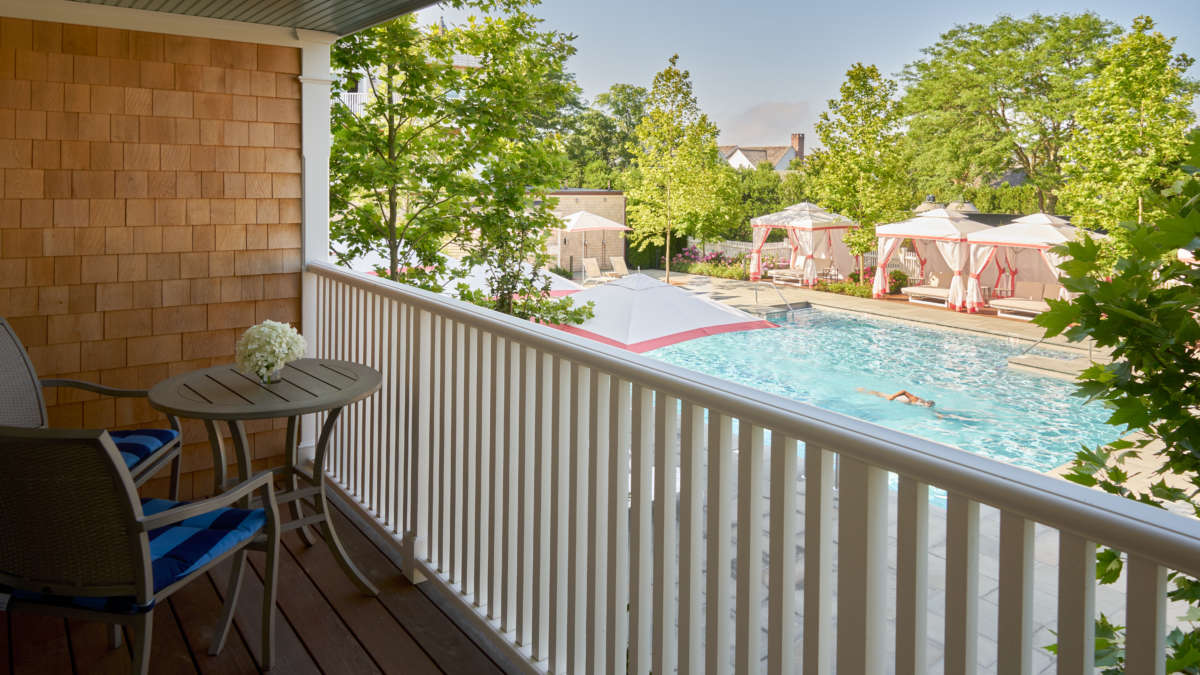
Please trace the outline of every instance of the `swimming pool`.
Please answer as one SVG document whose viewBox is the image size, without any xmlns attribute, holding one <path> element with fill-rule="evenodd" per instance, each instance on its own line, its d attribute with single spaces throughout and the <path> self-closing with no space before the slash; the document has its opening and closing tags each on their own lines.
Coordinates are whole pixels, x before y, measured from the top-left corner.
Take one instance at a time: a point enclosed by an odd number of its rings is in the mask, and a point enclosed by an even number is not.
<svg viewBox="0 0 1200 675">
<path fill-rule="evenodd" d="M 1081 444 L 1093 445 L 1118 439 L 1122 430 L 1105 423 L 1110 413 L 1103 405 L 1073 396 L 1074 383 L 1009 369 L 1006 358 L 1022 353 L 1028 343 L 871 318 L 846 312 L 814 309 L 796 313 L 795 318 L 777 328 L 721 334 L 680 343 L 648 352 L 647 356 L 966 450 L 1011 464 L 1044 472 L 1070 461 Z M 863 392 L 859 388 L 891 394 L 902 388 L 937 404 L 931 408 L 894 402 Z M 1070 358 L 1054 350 L 1035 349 L 1032 353 L 1053 358 Z"/>
</svg>

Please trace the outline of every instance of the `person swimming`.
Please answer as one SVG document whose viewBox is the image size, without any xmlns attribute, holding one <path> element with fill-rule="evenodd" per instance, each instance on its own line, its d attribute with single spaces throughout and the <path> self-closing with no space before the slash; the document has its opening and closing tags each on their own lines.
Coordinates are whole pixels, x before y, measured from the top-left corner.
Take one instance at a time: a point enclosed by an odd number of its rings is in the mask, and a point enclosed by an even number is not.
<svg viewBox="0 0 1200 675">
<path fill-rule="evenodd" d="M 925 407 L 934 407 L 935 401 L 924 399 L 906 390 L 902 390 L 890 395 L 878 391 L 860 388 L 857 390 L 864 393 L 881 397 L 889 401 L 894 401 L 900 399 L 904 399 L 900 402 Z"/>
</svg>

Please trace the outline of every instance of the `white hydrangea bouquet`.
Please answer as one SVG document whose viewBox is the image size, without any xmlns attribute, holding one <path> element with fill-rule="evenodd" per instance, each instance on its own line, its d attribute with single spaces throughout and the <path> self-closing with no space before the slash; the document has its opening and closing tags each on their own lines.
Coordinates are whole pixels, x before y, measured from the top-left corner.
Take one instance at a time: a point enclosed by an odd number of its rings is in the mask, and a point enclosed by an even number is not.
<svg viewBox="0 0 1200 675">
<path fill-rule="evenodd" d="M 239 370 L 246 374 L 255 376 L 265 384 L 272 382 L 278 377 L 278 372 L 288 363 L 303 357 L 306 347 L 305 340 L 290 324 L 266 320 L 246 330 L 237 342 L 235 359 Z"/>
</svg>

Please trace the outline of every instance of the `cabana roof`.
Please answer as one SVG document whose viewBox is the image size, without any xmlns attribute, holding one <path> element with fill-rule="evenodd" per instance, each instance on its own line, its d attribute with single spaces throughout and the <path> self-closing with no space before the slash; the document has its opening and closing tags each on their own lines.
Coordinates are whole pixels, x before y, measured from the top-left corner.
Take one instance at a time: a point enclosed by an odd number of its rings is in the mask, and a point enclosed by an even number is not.
<svg viewBox="0 0 1200 675">
<path fill-rule="evenodd" d="M 753 218 L 750 222 L 754 228 L 774 228 L 810 230 L 839 229 L 849 229 L 858 225 L 842 215 L 830 212 L 818 205 L 808 202 L 802 202 L 788 207 L 780 211 Z"/>
<path fill-rule="evenodd" d="M 965 240 L 968 234 L 983 230 L 989 230 L 990 226 L 971 220 L 960 212 L 943 209 L 933 209 L 908 220 L 878 226 L 875 233 L 879 237 L 885 237 L 961 241 Z"/>
</svg>

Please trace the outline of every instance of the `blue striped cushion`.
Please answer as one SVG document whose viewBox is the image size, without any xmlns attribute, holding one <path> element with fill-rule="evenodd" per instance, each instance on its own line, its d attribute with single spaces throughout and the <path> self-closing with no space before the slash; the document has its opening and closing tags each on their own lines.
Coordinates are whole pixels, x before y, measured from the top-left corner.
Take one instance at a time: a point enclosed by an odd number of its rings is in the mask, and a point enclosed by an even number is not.
<svg viewBox="0 0 1200 675">
<path fill-rule="evenodd" d="M 131 469 L 164 446 L 178 438 L 178 432 L 170 429 L 138 429 L 136 430 L 123 430 L 109 431 L 110 436 L 116 445 L 127 467 Z"/>
<path fill-rule="evenodd" d="M 265 525 L 265 511 L 261 509 L 222 508 L 148 533 L 154 576 L 154 591 L 158 592 L 253 536 Z M 164 499 L 142 499 L 143 512 L 148 516 L 185 504 Z"/>
<path fill-rule="evenodd" d="M 154 593 L 159 592 L 254 535 L 265 526 L 265 510 L 259 509 L 223 508 L 148 532 L 154 579 Z M 10 593 L 18 600 L 116 613 L 134 613 L 151 609 L 153 603 L 145 607 L 137 606 L 133 597 L 69 597 L 13 589 L 0 585 L 0 592 Z M 142 499 L 143 513 L 148 516 L 187 504 L 164 499 Z"/>
</svg>

